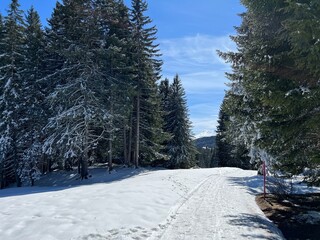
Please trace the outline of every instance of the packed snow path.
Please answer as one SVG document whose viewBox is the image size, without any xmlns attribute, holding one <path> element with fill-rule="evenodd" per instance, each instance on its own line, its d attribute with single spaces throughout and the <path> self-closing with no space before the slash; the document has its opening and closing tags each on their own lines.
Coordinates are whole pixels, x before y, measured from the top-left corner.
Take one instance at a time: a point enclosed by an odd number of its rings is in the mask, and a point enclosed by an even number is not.
<svg viewBox="0 0 320 240">
<path fill-rule="evenodd" d="M 248 172 L 237 169 L 229 172 L 221 170 L 216 174 L 210 176 L 192 193 L 187 197 L 185 201 L 175 213 L 171 215 L 172 221 L 164 232 L 160 238 L 164 240 L 195 239 L 199 239 L 203 240 L 210 239 L 282 239 L 281 234 L 277 228 L 266 218 L 256 204 L 248 185 L 253 184 L 254 179 L 248 178 Z"/>
<path fill-rule="evenodd" d="M 79 181 L 74 173 L 50 173 L 37 183 L 37 187 L 12 188 L 0 191 L 0 239 L 7 240 L 35 239 L 56 240 L 139 240 L 148 239 L 153 240 L 188 239 L 193 240 L 218 239 L 282 239 L 281 235 L 271 222 L 265 217 L 255 202 L 255 195 L 261 191 L 262 181 L 261 176 L 256 176 L 256 171 L 246 171 L 234 168 L 217 168 L 211 169 L 169 170 L 120 169 L 109 175 L 105 169 L 91 169 L 92 178 L 85 181 Z"/>
</svg>

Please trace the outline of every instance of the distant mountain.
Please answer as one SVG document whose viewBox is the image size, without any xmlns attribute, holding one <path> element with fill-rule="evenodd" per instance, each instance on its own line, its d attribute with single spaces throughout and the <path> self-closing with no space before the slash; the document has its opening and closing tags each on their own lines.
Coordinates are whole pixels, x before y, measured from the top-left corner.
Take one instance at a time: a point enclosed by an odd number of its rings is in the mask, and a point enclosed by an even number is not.
<svg viewBox="0 0 320 240">
<path fill-rule="evenodd" d="M 196 139 L 206 137 L 210 137 L 215 135 L 215 131 L 210 130 L 206 130 L 204 131 L 194 135 L 194 139 Z"/>
<path fill-rule="evenodd" d="M 216 138 L 215 136 L 211 136 L 209 137 L 203 137 L 195 139 L 194 142 L 197 148 L 213 148 L 215 145 Z"/>
</svg>

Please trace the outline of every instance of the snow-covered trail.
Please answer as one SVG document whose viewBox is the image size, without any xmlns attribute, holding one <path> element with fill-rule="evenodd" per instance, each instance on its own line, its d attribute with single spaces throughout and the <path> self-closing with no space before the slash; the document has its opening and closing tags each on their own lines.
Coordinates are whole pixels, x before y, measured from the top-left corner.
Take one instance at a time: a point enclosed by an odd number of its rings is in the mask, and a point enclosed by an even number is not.
<svg viewBox="0 0 320 240">
<path fill-rule="evenodd" d="M 243 171 L 238 169 L 234 169 L 228 172 L 223 169 L 223 173 L 213 174 L 202 183 L 170 217 L 172 220 L 160 235 L 156 236 L 155 239 L 169 240 L 190 239 L 200 239 L 202 240 L 211 239 L 283 239 L 281 232 L 267 219 L 259 208 L 255 203 L 254 196 L 249 186 L 252 175 L 247 171 Z"/>
<path fill-rule="evenodd" d="M 152 170 L 144 169 L 136 170 L 128 168 L 109 174 L 103 169 L 92 169 L 92 178 L 86 181 L 79 181 L 74 178 L 74 173 L 60 175 L 53 173 L 45 177 L 38 183 L 38 187 L 11 188 L 0 191 L 0 239 L 7 240 L 35 239 L 56 240 L 143 240 L 148 239 L 152 240 L 189 239 L 195 240 L 216 239 L 282 239 L 281 235 L 271 222 L 264 215 L 255 202 L 255 194 L 261 192 L 262 182 L 261 176 L 257 176 L 255 171 L 246 171 L 235 168 L 196 169 L 184 170 Z M 53 181 L 56 187 L 48 187 Z"/>
</svg>

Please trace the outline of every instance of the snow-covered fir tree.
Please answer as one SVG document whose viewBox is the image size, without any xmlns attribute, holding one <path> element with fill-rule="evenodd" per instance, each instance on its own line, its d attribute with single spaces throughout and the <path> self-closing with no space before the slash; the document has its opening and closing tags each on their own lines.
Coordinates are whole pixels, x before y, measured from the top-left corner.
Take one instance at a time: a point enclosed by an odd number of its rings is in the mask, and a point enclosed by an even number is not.
<svg viewBox="0 0 320 240">
<path fill-rule="evenodd" d="M 170 132 L 168 122 L 170 117 L 173 86 L 169 86 L 169 82 L 165 80 L 165 86 L 158 86 L 162 63 L 156 39 L 157 28 L 151 26 L 152 21 L 146 14 L 148 6 L 146 0 L 132 0 L 131 10 L 120 0 L 69 0 L 57 1 L 52 16 L 48 21 L 48 26 L 43 30 L 37 13 L 32 7 L 26 14 L 25 20 L 19 6 L 18 0 L 12 0 L 4 19 L 0 16 L 0 174 L 1 189 L 14 181 L 19 187 L 22 182 L 33 185 L 41 173 L 50 172 L 53 168 L 64 169 L 78 165 L 79 173 L 83 179 L 88 177 L 88 162 L 90 157 L 96 161 L 107 162 L 111 172 L 114 158 L 127 165 L 150 164 L 153 160 L 168 159 L 168 155 L 172 156 L 171 147 L 183 142 L 173 142 L 174 136 L 179 132 Z M 189 122 L 187 119 L 179 134 L 186 129 L 185 141 L 186 145 L 181 145 L 181 154 L 171 158 L 172 167 L 190 167 L 194 165 Z M 175 160 L 183 158 L 185 162 L 173 163 Z M 182 105 L 186 107 L 183 92 L 182 97 Z"/>
<path fill-rule="evenodd" d="M 1 173 L 4 177 L 1 177 L 3 181 L 0 186 L 5 186 L 12 182 L 16 182 L 19 187 L 21 185 L 21 181 L 18 170 L 19 165 L 21 161 L 21 153 L 23 146 L 22 134 L 24 134 L 23 127 L 26 120 L 23 110 L 23 102 L 24 100 L 22 96 L 23 84 L 23 80 L 21 74 L 22 68 L 22 64 L 24 57 L 23 49 L 25 24 L 18 0 L 13 0 L 9 6 L 8 13 L 6 17 L 4 26 L 5 30 L 2 40 L 2 44 L 4 52 L 0 57 L 0 61 L 2 64 L 0 69 L 2 86 L 0 102 L 1 107 L 0 120 L 0 128 L 1 142 L 0 147 L 1 157 L 0 161 L 2 166 Z"/>
<path fill-rule="evenodd" d="M 24 56 L 21 74 L 23 81 L 23 91 L 21 92 L 23 101 L 23 111 L 25 120 L 23 128 L 24 130 L 22 137 L 23 147 L 22 160 L 19 167 L 20 176 L 23 181 L 33 184 L 40 174 L 39 168 L 42 156 L 42 143 L 43 134 L 42 130 L 47 121 L 47 117 L 44 110 L 45 106 L 44 105 L 45 94 L 42 89 L 43 84 L 37 80 L 41 79 L 44 75 L 45 65 L 45 42 L 39 16 L 33 7 L 28 12 L 26 18 L 26 26 L 24 44 Z"/>
<path fill-rule="evenodd" d="M 63 66 L 55 76 L 63 79 L 63 82 L 58 84 L 48 98 L 51 104 L 54 115 L 50 118 L 46 128 L 50 133 L 44 146 L 45 150 L 49 154 L 59 150 L 64 160 L 73 157 L 77 157 L 81 164 L 81 178 L 88 178 L 88 166 L 89 152 L 95 148 L 100 140 L 104 138 L 106 132 L 110 131 L 110 112 L 107 110 L 103 100 L 108 92 L 105 91 L 105 74 L 100 67 L 101 56 L 105 53 L 105 49 L 101 45 L 101 40 L 94 16 L 92 6 L 89 1 L 82 1 L 65 1 L 63 6 L 59 9 L 68 13 L 67 17 L 68 21 L 64 21 L 60 24 L 65 30 L 63 35 L 56 34 L 58 40 L 67 45 L 60 49 L 56 49 L 58 55 L 62 56 L 66 60 Z"/>
<path fill-rule="evenodd" d="M 238 52 L 221 54 L 226 60 L 232 63 L 233 73 L 227 75 L 232 82 L 228 97 L 230 121 L 229 132 L 237 133 L 245 144 L 249 156 L 256 162 L 267 161 L 270 169 L 279 170 L 288 175 L 299 174 L 306 169 L 319 169 L 319 152 L 317 148 L 319 140 L 314 133 L 318 130 L 319 112 L 319 86 L 316 82 L 319 77 L 319 69 L 314 63 L 319 60 L 319 55 L 314 53 L 320 46 L 316 43 L 319 36 L 319 26 L 314 23 L 319 20 L 313 12 L 319 10 L 319 3 L 315 1 L 306 1 L 302 4 L 297 4 L 293 2 L 273 1 L 258 2 L 250 0 L 244 0 L 243 4 L 247 7 L 247 12 L 242 15 L 243 22 L 241 26 L 237 28 L 238 35 L 231 38 L 238 44 Z M 319 183 L 319 171 L 314 170 L 307 180 L 311 183 Z M 309 23 L 316 28 L 309 29 Z M 234 145 L 240 147 L 239 143 Z M 239 130 L 243 134 L 238 134 Z"/>
</svg>

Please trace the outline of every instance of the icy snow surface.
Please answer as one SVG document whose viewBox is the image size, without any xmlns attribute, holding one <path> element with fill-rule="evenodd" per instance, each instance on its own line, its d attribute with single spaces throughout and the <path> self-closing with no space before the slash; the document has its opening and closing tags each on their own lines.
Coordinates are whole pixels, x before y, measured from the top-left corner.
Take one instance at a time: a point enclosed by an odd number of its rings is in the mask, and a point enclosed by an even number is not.
<svg viewBox="0 0 320 240">
<path fill-rule="evenodd" d="M 108 175 L 105 169 L 96 169 L 91 171 L 92 177 L 86 181 L 77 180 L 72 173 L 59 176 L 57 172 L 48 176 L 38 183 L 41 187 L 29 187 L 0 190 L 0 239 L 7 240 L 56 240 L 67 239 L 78 240 L 139 239 L 191 239 L 282 239 L 281 233 L 263 214 L 255 202 L 255 194 L 261 193 L 262 177 L 256 175 L 256 171 L 246 171 L 234 168 L 217 168 L 211 169 L 171 170 L 121 169 Z M 55 181 L 55 187 L 44 187 L 50 179 Z"/>
</svg>

